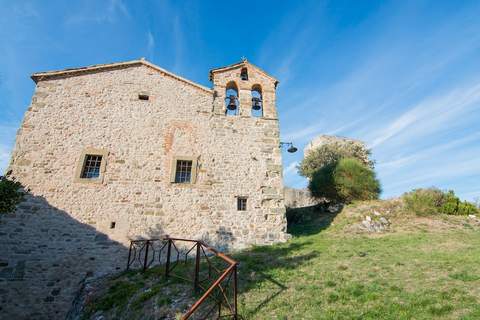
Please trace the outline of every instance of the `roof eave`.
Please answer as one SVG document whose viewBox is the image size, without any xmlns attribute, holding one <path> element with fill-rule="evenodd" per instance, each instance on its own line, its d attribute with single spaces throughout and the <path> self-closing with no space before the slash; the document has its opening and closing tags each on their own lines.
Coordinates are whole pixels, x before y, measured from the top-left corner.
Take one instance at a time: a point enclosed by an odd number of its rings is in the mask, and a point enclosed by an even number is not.
<svg viewBox="0 0 480 320">
<path fill-rule="evenodd" d="M 84 67 L 60 70 L 54 71 L 42 72 L 38 72 L 31 75 L 31 79 L 36 83 L 43 80 L 47 80 L 48 78 L 52 78 L 64 76 L 73 76 L 87 72 L 93 72 L 99 70 L 118 69 L 116 68 L 128 67 L 138 65 L 144 65 L 176 79 L 213 94 L 213 90 L 204 86 L 182 77 L 177 75 L 158 66 L 150 62 L 143 59 L 139 60 L 135 60 L 123 62 L 106 64 L 95 65 Z"/>
<path fill-rule="evenodd" d="M 279 83 L 279 81 L 274 77 L 270 75 L 262 69 L 246 60 L 245 61 L 241 61 L 227 66 L 211 69 L 209 73 L 209 80 L 212 81 L 213 79 L 213 74 L 218 72 L 222 72 L 230 70 L 235 69 L 243 65 L 247 65 L 247 64 L 255 68 L 267 77 L 273 80 L 274 82 L 275 88 Z"/>
</svg>

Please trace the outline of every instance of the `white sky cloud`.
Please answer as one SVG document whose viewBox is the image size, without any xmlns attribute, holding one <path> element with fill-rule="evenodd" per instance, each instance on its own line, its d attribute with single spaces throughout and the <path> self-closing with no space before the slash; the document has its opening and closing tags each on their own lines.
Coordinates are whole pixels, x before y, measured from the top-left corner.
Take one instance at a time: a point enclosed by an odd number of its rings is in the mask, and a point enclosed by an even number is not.
<svg viewBox="0 0 480 320">
<path fill-rule="evenodd" d="M 115 22 L 120 18 L 132 18 L 126 6 L 122 0 L 108 0 L 107 2 L 103 1 L 98 1 L 90 2 L 94 4 L 93 6 L 88 5 L 70 15 L 65 18 L 65 23 L 68 25 L 88 23 L 111 23 Z"/>
<path fill-rule="evenodd" d="M 441 129 L 453 122 L 453 119 L 463 116 L 469 109 L 478 107 L 480 103 L 480 82 L 477 82 L 470 86 L 456 89 L 449 93 L 427 99 L 404 113 L 385 127 L 373 133 L 373 141 L 368 146 L 375 148 L 396 136 L 402 135 L 406 138 L 414 139 L 429 132 Z"/>
<path fill-rule="evenodd" d="M 154 60 L 155 48 L 155 40 L 153 35 L 151 31 L 149 30 L 147 33 L 147 58 L 149 61 L 153 61 Z"/>
<path fill-rule="evenodd" d="M 291 163 L 284 168 L 284 175 L 286 175 L 290 174 L 295 173 L 299 164 L 299 162 L 295 161 Z"/>
</svg>

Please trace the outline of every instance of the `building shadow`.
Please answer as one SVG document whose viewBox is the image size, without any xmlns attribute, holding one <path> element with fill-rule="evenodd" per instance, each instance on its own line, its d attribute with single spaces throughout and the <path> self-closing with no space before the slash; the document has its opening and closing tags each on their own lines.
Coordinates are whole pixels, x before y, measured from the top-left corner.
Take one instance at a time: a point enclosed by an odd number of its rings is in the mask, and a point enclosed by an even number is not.
<svg viewBox="0 0 480 320">
<path fill-rule="evenodd" d="M 296 269 L 306 264 L 311 260 L 320 256 L 321 252 L 310 249 L 313 240 L 306 239 L 296 240 L 273 246 L 267 246 L 257 247 L 237 253 L 234 257 L 240 262 L 239 269 L 240 288 L 239 292 L 244 296 L 250 292 L 255 298 L 249 297 L 249 303 L 243 303 L 240 299 L 240 308 L 242 316 L 250 318 L 261 318 L 263 308 L 280 296 L 289 287 L 281 281 L 281 275 L 284 271 Z M 287 209 L 288 233 L 292 234 L 294 238 L 316 234 L 328 228 L 336 216 L 343 208 L 339 207 L 334 212 L 327 204 L 322 203 L 312 206 Z"/>
<path fill-rule="evenodd" d="M 129 244 L 113 240 L 108 234 L 99 231 L 92 225 L 78 221 L 68 213 L 50 204 L 45 198 L 26 192 L 23 200 L 14 213 L 0 215 L 0 314 L 2 319 L 64 319 L 71 307 L 74 299 L 85 281 L 124 271 L 126 267 Z M 239 263 L 239 294 L 254 293 L 256 303 L 241 306 L 241 312 L 253 316 L 260 316 L 263 308 L 288 289 L 277 276 L 284 271 L 298 268 L 322 253 L 306 249 L 310 243 L 308 239 L 271 246 L 256 247 L 231 254 Z M 315 233 L 326 229 L 336 214 L 329 213 L 318 206 L 302 208 L 288 209 L 288 231 L 296 237 Z M 202 239 L 209 245 L 223 251 L 229 251 L 231 245 L 236 239 L 229 230 L 219 227 L 217 232 L 209 238 Z M 164 234 L 160 225 L 152 225 L 148 233 L 153 237 Z M 267 288 L 259 294 L 258 287 Z"/>
<path fill-rule="evenodd" d="M 240 300 L 240 313 L 243 317 L 254 318 L 261 317 L 261 313 L 264 307 L 270 303 L 289 288 L 281 282 L 279 275 L 288 270 L 293 270 L 307 263 L 312 259 L 317 257 L 322 253 L 318 252 L 305 251 L 305 247 L 312 242 L 306 241 L 304 242 L 290 242 L 280 245 L 256 247 L 238 253 L 233 256 L 239 263 L 239 292 L 244 298 Z M 248 297 L 249 302 L 245 304 L 244 299 L 250 294 L 252 295 Z"/>
<path fill-rule="evenodd" d="M 0 319 L 64 319 L 75 296 L 85 280 L 123 271 L 125 268 L 128 251 L 126 244 L 113 240 L 106 234 L 98 231 L 94 226 L 80 222 L 66 212 L 51 205 L 45 198 L 26 192 L 15 212 L 0 215 Z"/>
<path fill-rule="evenodd" d="M 288 226 L 286 231 L 294 236 L 304 236 L 316 234 L 326 229 L 330 226 L 337 215 L 342 211 L 343 207 L 339 206 L 333 210 L 326 202 L 312 206 L 296 208 L 288 208 L 286 213 Z"/>
</svg>

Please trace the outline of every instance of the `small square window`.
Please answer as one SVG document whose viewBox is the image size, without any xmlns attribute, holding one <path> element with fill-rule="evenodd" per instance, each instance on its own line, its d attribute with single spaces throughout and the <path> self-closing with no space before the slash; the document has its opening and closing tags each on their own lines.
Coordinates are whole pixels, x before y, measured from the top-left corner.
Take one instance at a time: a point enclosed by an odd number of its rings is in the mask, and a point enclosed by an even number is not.
<svg viewBox="0 0 480 320">
<path fill-rule="evenodd" d="M 81 178 L 88 179 L 95 179 L 100 177 L 100 172 L 102 159 L 102 155 L 95 155 L 87 154 L 85 157 L 85 161 L 83 167 L 81 175 Z"/>
<path fill-rule="evenodd" d="M 189 183 L 191 182 L 192 174 L 192 165 L 193 161 L 189 160 L 177 160 L 176 163 L 175 175 L 175 179 L 174 182 L 177 183 Z"/>
<path fill-rule="evenodd" d="M 246 211 L 247 209 L 247 198 L 245 197 L 238 197 L 237 200 L 237 210 L 240 211 Z"/>
<path fill-rule="evenodd" d="M 104 175 L 106 167 L 106 163 L 108 156 L 108 151 L 104 149 L 99 149 L 95 148 L 87 147 L 82 152 L 77 162 L 74 178 L 74 182 L 87 183 L 91 183 L 102 184 L 104 180 Z"/>
<path fill-rule="evenodd" d="M 148 101 L 149 99 L 149 95 L 147 94 L 139 94 L 139 96 L 138 96 L 140 100 L 143 100 Z"/>
</svg>

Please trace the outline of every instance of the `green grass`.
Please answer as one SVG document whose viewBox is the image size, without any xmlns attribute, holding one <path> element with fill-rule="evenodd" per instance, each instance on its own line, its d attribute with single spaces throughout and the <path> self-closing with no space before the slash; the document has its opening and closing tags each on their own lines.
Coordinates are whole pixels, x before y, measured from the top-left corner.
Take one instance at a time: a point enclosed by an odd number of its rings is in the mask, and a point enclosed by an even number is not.
<svg viewBox="0 0 480 320">
<path fill-rule="evenodd" d="M 82 315 L 82 319 L 98 319 L 98 311 L 107 319 L 143 319 L 170 318 L 181 311 L 171 307 L 173 300 L 176 299 L 186 300 L 176 304 L 178 308 L 183 309 L 187 308 L 189 304 L 195 302 L 195 297 L 190 294 L 191 290 L 191 285 L 185 283 L 185 282 L 174 277 L 170 277 L 167 281 L 164 276 L 164 266 L 149 269 L 145 272 L 133 271 L 124 272 L 110 278 L 106 278 L 95 284 L 98 290 L 89 300 Z M 181 273 L 192 268 L 190 263 L 178 265 L 174 270 Z"/>
<path fill-rule="evenodd" d="M 241 262 L 240 273 L 241 293 L 239 299 L 241 315 L 246 319 L 436 319 L 480 319 L 480 232 L 469 229 L 455 229 L 438 232 L 423 231 L 398 233 L 375 236 L 341 234 L 334 228 L 327 228 L 332 219 L 322 219 L 291 227 L 289 231 L 295 235 L 292 241 L 285 244 L 268 247 L 261 247 L 239 254 L 235 257 Z"/>
<path fill-rule="evenodd" d="M 234 254 L 234 258 L 240 261 L 239 274 L 239 309 L 242 319 L 462 319 L 480 319 L 480 234 L 478 227 L 470 226 L 458 217 L 446 218 L 439 216 L 417 220 L 405 215 L 392 216 L 395 227 L 392 232 L 381 235 L 350 233 L 348 227 L 365 213 L 352 213 L 349 209 L 371 211 L 366 204 L 355 204 L 337 216 L 332 214 L 319 216 L 315 210 L 309 210 L 306 219 L 296 219 L 296 224 L 289 226 L 289 232 L 295 236 L 288 243 L 271 246 L 257 247 Z M 92 316 L 97 310 L 108 310 L 106 319 L 147 319 L 162 318 L 162 314 L 172 316 L 171 302 L 186 294 L 192 298 L 174 312 L 177 316 L 199 297 L 192 292 L 191 285 L 173 278 L 165 282 L 162 268 L 154 268 L 144 273 L 127 272 L 108 282 L 105 292 L 92 301 L 88 315 Z M 185 265 L 177 270 L 190 270 L 193 265 Z M 203 263 L 201 270 L 207 270 Z"/>
</svg>

